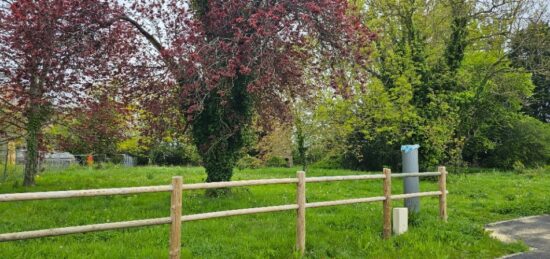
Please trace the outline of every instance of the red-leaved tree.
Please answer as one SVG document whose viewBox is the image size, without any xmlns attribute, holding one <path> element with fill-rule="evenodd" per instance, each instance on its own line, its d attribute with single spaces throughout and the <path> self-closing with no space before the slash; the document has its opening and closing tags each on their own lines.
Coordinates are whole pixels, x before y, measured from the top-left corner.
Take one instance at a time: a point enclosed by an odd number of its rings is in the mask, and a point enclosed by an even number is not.
<svg viewBox="0 0 550 259">
<path fill-rule="evenodd" d="M 128 133 L 130 128 L 129 113 L 127 106 L 116 90 L 117 85 L 111 86 L 107 86 L 89 93 L 91 97 L 82 105 L 74 109 L 67 114 L 66 125 L 67 133 L 58 135 L 57 139 L 59 147 L 66 151 L 76 154 L 94 154 L 96 162 L 121 158 L 116 156 L 117 149 L 117 145 L 128 137 Z"/>
<path fill-rule="evenodd" d="M 144 84 L 144 90 L 153 94 L 152 102 L 143 101 L 145 105 L 153 103 L 159 110 L 157 100 L 171 98 L 166 103 L 179 106 L 189 125 L 208 175 L 207 182 L 230 180 L 233 166 L 239 157 L 239 151 L 244 143 L 244 135 L 255 111 L 264 117 L 280 116 L 286 113 L 288 101 L 292 98 L 306 96 L 318 86 L 307 82 L 306 77 L 328 78 L 336 91 L 345 90 L 353 79 L 356 84 L 362 81 L 362 68 L 367 60 L 369 43 L 375 35 L 362 24 L 355 11 L 346 0 L 223 0 L 162 1 L 142 0 L 135 2 L 122 20 L 132 24 L 143 36 L 139 42 L 145 44 L 138 60 L 149 63 L 149 67 L 157 67 L 148 76 L 149 84 Z"/>
<path fill-rule="evenodd" d="M 121 40 L 130 32 L 123 23 L 114 23 L 119 17 L 120 9 L 111 1 L 89 0 L 6 0 L 0 2 L 0 73 L 5 78 L 1 86 L 0 97 L 2 105 L 1 121 L 8 121 L 25 132 L 27 152 L 25 169 L 24 186 L 34 185 L 34 177 L 37 172 L 41 134 L 41 129 L 57 114 L 63 113 L 64 110 L 84 102 L 87 97 L 84 90 L 99 82 L 112 79 L 113 74 L 119 72 L 125 66 L 120 63 L 115 66 L 118 57 L 132 46 Z"/>
</svg>

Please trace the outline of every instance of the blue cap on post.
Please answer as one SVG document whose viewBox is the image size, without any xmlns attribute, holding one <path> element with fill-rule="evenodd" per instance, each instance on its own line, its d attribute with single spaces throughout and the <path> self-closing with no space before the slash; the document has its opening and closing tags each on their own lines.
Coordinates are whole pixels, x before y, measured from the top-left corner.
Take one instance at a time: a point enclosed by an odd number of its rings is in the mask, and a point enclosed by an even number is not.
<svg viewBox="0 0 550 259">
<path fill-rule="evenodd" d="M 421 146 L 417 144 L 413 145 L 402 145 L 401 147 L 401 151 L 405 153 L 408 153 L 419 148 Z"/>
</svg>

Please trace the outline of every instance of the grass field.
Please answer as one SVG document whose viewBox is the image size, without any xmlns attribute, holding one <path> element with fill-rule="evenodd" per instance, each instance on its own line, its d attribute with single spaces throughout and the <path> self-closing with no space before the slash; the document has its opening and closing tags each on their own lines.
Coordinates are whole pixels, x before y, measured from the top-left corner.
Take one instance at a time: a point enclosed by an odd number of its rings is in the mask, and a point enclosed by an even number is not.
<svg viewBox="0 0 550 259">
<path fill-rule="evenodd" d="M 381 239 L 382 223 L 382 203 L 376 203 L 312 209 L 307 210 L 307 258 L 492 258 L 528 249 L 523 243 L 504 244 L 490 238 L 482 228 L 487 223 L 522 216 L 550 213 L 550 172 L 541 170 L 522 173 L 482 171 L 457 173 L 449 169 L 448 188 L 449 223 L 445 224 L 438 220 L 438 198 L 422 198 L 422 212 L 412 219 L 410 229 L 406 234 L 386 240 Z M 297 256 L 293 251 L 295 239 L 295 212 L 289 211 L 183 223 L 182 256 L 188 258 L 292 258 Z M 54 200 L 0 203 L 0 233 L 48 228 L 169 216 L 169 193 Z M 0 258 L 168 258 L 169 225 L 159 226 L 0 243 Z M 85 189 L 169 184 L 172 175 L 183 175 L 186 183 L 202 182 L 206 177 L 202 168 L 184 168 L 142 167 L 138 168 L 113 168 L 97 170 L 77 168 L 60 172 L 48 172 L 39 176 L 36 187 L 25 189 L 10 181 L 0 184 L 0 193 Z M 235 188 L 229 196 L 215 199 L 204 197 L 204 191 L 188 191 L 184 193 L 184 214 L 189 214 L 243 208 L 295 203 L 295 187 L 290 185 Z M 382 180 L 307 184 L 308 202 L 382 195 Z M 269 168 L 254 170 L 236 170 L 233 180 L 291 177 L 295 177 L 296 168 Z M 360 174 L 353 171 L 310 169 L 308 176 Z M 437 181 L 423 180 L 421 187 L 422 191 L 437 190 Z M 402 193 L 402 181 L 393 179 L 393 193 Z M 393 206 L 400 206 L 403 202 L 395 201 Z"/>
</svg>

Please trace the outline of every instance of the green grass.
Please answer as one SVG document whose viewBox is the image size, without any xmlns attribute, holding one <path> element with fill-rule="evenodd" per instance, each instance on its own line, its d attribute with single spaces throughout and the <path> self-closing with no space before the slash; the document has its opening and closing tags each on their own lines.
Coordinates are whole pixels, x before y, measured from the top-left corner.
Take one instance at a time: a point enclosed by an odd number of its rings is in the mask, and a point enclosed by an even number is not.
<svg viewBox="0 0 550 259">
<path fill-rule="evenodd" d="M 381 238 L 382 224 L 382 202 L 375 203 L 311 209 L 307 210 L 307 258 L 492 258 L 528 249 L 523 243 L 505 244 L 492 239 L 484 232 L 483 227 L 486 223 L 523 216 L 550 213 L 550 173 L 541 170 L 520 174 L 509 172 L 449 173 L 448 184 L 449 223 L 438 221 L 438 198 L 422 198 L 422 212 L 412 219 L 409 232 L 386 241 Z M 295 239 L 295 212 L 289 211 L 183 223 L 183 257 L 204 258 L 292 258 Z M 169 193 L 159 193 L 55 200 L 0 203 L 0 233 L 169 216 Z M 0 258 L 168 258 L 169 225 L 149 227 L 0 243 Z M 0 193 L 156 185 L 169 184 L 172 175 L 183 175 L 186 183 L 202 182 L 206 177 L 202 168 L 164 167 L 142 167 L 138 168 L 113 168 L 98 170 L 76 168 L 62 172 L 46 172 L 37 179 L 37 186 L 29 189 L 14 184 L 14 179 L 0 184 Z M 185 191 L 184 196 L 184 214 L 295 203 L 295 187 L 291 185 L 274 185 L 233 189 L 229 196 L 215 199 L 204 197 L 204 191 Z M 382 195 L 382 180 L 307 184 L 307 197 L 309 202 Z M 234 180 L 290 177 L 295 177 L 295 169 L 268 168 L 264 169 L 235 171 Z M 311 176 L 359 174 L 361 172 L 313 169 L 307 173 Z M 422 191 L 437 190 L 437 181 L 422 180 Z M 393 193 L 402 193 L 402 181 L 393 179 Z M 394 201 L 394 206 L 400 206 L 402 201 Z"/>
</svg>

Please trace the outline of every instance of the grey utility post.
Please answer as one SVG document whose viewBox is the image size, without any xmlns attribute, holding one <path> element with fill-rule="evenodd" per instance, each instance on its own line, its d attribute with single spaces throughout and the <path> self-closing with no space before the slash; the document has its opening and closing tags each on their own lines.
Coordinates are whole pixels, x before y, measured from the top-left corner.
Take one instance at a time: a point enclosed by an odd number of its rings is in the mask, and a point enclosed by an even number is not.
<svg viewBox="0 0 550 259">
<path fill-rule="evenodd" d="M 402 173 L 415 173 L 419 172 L 418 151 L 419 145 L 401 145 L 402 159 Z M 404 177 L 404 194 L 415 193 L 420 192 L 419 185 L 419 177 Z M 418 213 L 420 210 L 420 204 L 419 197 L 414 198 L 409 198 L 404 200 L 405 205 L 411 213 Z"/>
</svg>

